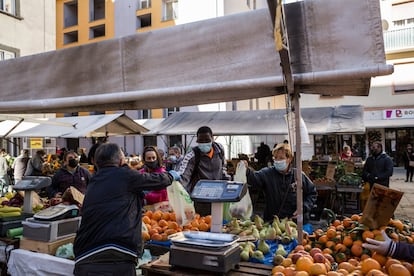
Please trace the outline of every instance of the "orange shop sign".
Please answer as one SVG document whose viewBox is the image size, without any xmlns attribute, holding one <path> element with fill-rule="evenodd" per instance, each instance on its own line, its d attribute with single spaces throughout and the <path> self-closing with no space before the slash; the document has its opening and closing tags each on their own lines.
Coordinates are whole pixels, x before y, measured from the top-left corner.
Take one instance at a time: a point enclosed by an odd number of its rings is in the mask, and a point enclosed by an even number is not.
<svg viewBox="0 0 414 276">
<path fill-rule="evenodd" d="M 43 138 L 30 138 L 30 148 L 33 149 L 42 149 L 43 147 Z"/>
</svg>

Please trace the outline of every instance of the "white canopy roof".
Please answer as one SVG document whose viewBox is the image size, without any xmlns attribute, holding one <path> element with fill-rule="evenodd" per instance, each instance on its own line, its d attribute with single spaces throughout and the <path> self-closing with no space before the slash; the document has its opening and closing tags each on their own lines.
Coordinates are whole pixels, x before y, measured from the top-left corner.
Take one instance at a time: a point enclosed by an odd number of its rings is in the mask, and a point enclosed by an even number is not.
<svg viewBox="0 0 414 276">
<path fill-rule="evenodd" d="M 195 134 L 198 128 L 205 125 L 210 127 L 215 135 L 257 135 L 288 134 L 287 120 L 285 119 L 286 111 L 281 109 L 276 110 L 231 111 L 219 112 L 180 112 L 174 113 L 152 128 L 144 135 L 176 135 Z M 337 107 L 305 108 L 301 109 L 301 114 L 303 119 L 310 134 L 347 133 L 363 133 L 365 130 L 363 118 L 363 106 L 339 106 Z"/>
<path fill-rule="evenodd" d="M 60 137 L 67 138 L 90 137 L 136 135 L 147 131 L 149 130 L 140 125 L 129 117 L 122 113 L 115 114 L 96 115 L 86 116 L 79 116 L 48 119 L 49 122 L 57 122 L 69 124 L 73 126 L 65 126 L 37 123 L 23 123 L 20 125 L 7 136 L 12 137 Z M 0 123 L 0 129 L 9 129 L 13 124 L 7 120 Z"/>
</svg>

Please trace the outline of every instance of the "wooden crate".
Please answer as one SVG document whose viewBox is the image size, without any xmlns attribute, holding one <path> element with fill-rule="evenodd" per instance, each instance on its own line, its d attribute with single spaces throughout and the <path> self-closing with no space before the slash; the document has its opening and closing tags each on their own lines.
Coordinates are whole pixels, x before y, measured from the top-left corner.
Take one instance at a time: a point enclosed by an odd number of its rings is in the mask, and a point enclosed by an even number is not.
<svg viewBox="0 0 414 276">
<path fill-rule="evenodd" d="M 53 255 L 55 255 L 57 248 L 62 245 L 69 243 L 73 243 L 75 238 L 75 235 L 62 239 L 57 240 L 52 242 L 48 242 L 40 241 L 29 239 L 23 237 L 20 241 L 20 249 L 23 249 L 36 252 L 48 254 Z"/>
</svg>

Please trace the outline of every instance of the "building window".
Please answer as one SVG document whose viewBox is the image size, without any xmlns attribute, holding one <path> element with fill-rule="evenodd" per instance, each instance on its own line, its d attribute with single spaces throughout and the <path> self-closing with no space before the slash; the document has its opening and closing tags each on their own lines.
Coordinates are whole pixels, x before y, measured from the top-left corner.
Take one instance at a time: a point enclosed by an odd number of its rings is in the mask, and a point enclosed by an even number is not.
<svg viewBox="0 0 414 276">
<path fill-rule="evenodd" d="M 72 32 L 64 33 L 64 42 L 65 46 L 67 44 L 78 42 L 78 31 L 74 31 Z"/>
<path fill-rule="evenodd" d="M 91 27 L 90 30 L 89 35 L 89 39 L 93 39 L 99 37 L 104 37 L 105 35 L 105 25 L 98 25 L 100 26 Z"/>
<path fill-rule="evenodd" d="M 0 50 L 0 60 L 4 60 L 16 58 L 16 53 L 14 52 L 9 51 L 1 49 Z"/>
<path fill-rule="evenodd" d="M 5 12 L 16 16 L 17 15 L 16 10 L 16 0 L 0 0 L 0 10 L 4 11 Z"/>
<path fill-rule="evenodd" d="M 150 119 L 151 117 L 151 109 L 145 109 L 147 110 L 142 110 L 142 119 Z"/>
<path fill-rule="evenodd" d="M 66 28 L 77 25 L 78 23 L 78 0 L 64 3 L 64 28 Z"/>
<path fill-rule="evenodd" d="M 145 14 L 137 17 L 137 29 L 141 28 L 150 27 L 151 27 L 151 14 L 149 13 L 150 14 Z"/>
<path fill-rule="evenodd" d="M 151 0 L 140 0 L 139 3 L 139 9 L 144 9 L 151 8 Z"/>
<path fill-rule="evenodd" d="M 168 108 L 167 111 L 167 117 L 176 112 L 179 112 L 180 110 L 180 108 L 178 107 L 174 107 L 172 108 Z"/>
<path fill-rule="evenodd" d="M 163 16 L 162 20 L 164 21 L 177 19 L 178 17 L 178 0 L 163 0 Z"/>
<path fill-rule="evenodd" d="M 105 0 L 90 0 L 90 21 L 94 21 L 98 20 L 106 18 L 105 17 Z"/>
</svg>

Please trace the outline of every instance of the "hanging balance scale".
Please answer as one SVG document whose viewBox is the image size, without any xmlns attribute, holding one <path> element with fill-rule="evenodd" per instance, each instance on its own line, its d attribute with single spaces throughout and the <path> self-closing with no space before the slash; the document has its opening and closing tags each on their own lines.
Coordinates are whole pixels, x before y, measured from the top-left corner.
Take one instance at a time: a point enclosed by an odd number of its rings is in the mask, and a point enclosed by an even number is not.
<svg viewBox="0 0 414 276">
<path fill-rule="evenodd" d="M 223 206 L 224 202 L 237 202 L 247 193 L 247 186 L 245 183 L 220 180 L 199 180 L 196 184 L 190 197 L 195 201 L 204 202 L 208 202 L 212 204 L 211 218 L 212 216 L 211 232 L 188 231 L 184 232 L 180 232 L 170 236 L 171 244 L 169 262 L 172 266 L 186 267 L 221 273 L 226 273 L 237 266 L 240 261 L 240 249 L 238 244 L 239 236 L 221 232 L 223 220 Z"/>
</svg>

